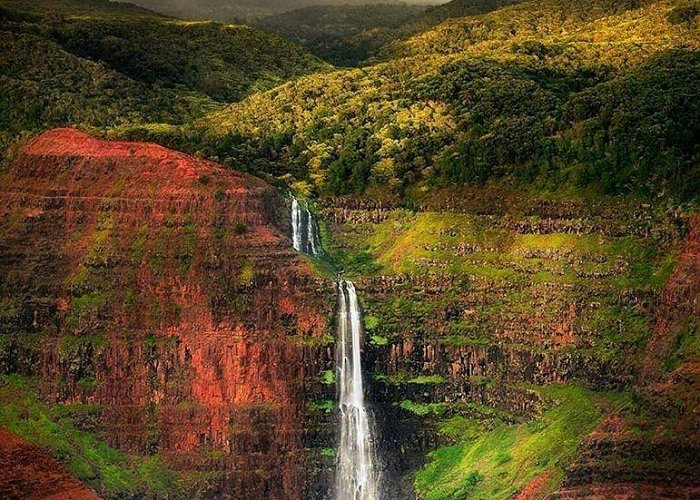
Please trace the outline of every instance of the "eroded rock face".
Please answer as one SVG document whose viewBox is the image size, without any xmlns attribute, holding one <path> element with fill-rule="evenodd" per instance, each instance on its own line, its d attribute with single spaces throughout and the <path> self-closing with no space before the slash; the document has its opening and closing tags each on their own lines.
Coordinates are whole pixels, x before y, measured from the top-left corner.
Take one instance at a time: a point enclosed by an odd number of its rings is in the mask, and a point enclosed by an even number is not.
<svg viewBox="0 0 700 500">
<path fill-rule="evenodd" d="M 276 192 L 260 180 L 151 144 L 102 141 L 74 130 L 62 129 L 45 133 L 26 144 L 0 179 L 0 215 L 3 221 L 0 242 L 0 297 L 13 307 L 0 332 L 9 340 L 0 357 L 1 371 L 41 376 L 43 397 L 52 402 L 100 404 L 102 436 L 113 446 L 138 454 L 162 453 L 166 463 L 202 488 L 200 478 L 206 476 L 204 488 L 209 494 L 239 498 L 306 498 L 313 481 L 305 470 L 309 455 L 303 441 L 308 398 L 323 390 L 313 386 L 322 370 L 332 365 L 323 349 L 333 293 L 292 250 L 288 235 L 288 215 Z"/>
<path fill-rule="evenodd" d="M 684 243 L 677 265 L 665 285 L 657 303 L 653 328 L 653 334 L 648 344 L 641 374 L 642 382 L 651 383 L 657 381 L 663 368 L 659 360 L 665 358 L 671 354 L 674 340 L 683 326 L 683 322 L 700 316 L 700 216 L 692 217 L 690 232 Z"/>
<path fill-rule="evenodd" d="M 688 237 L 688 215 L 625 199 L 573 200 L 542 200 L 497 187 L 479 186 L 432 191 L 409 211 L 388 203 L 373 203 L 355 199 L 329 199 L 323 211 L 339 252 L 362 257 L 369 241 L 377 272 L 356 281 L 369 320 L 365 359 L 367 373 L 374 374 L 369 398 L 377 410 L 387 476 L 403 478 L 392 486 L 400 498 L 414 498 L 411 472 L 425 464 L 427 451 L 456 443 L 440 432 L 451 417 L 514 423 L 531 421 L 554 404 L 541 389 L 551 385 L 583 385 L 597 392 L 638 392 L 641 360 L 647 352 L 662 372 L 665 358 L 674 351 L 678 331 L 666 327 L 683 326 L 689 313 L 697 313 L 697 221 Z M 621 440 L 613 438 L 584 440 L 579 451 L 581 459 L 571 466 L 560 495 L 582 495 L 614 480 L 641 483 L 649 470 L 634 463 L 637 457 L 643 464 L 667 456 L 650 481 L 660 484 L 666 467 L 671 481 L 689 483 L 698 462 L 688 459 L 697 449 L 697 443 L 677 448 L 678 441 L 659 439 L 646 448 L 627 436 Z M 696 370 L 687 364 L 645 392 L 654 398 L 664 383 L 696 395 Z M 544 473 L 521 487 L 521 498 L 540 498 L 551 492 L 551 477 Z M 659 396 L 658 406 L 672 422 L 679 398 L 687 414 L 696 399 Z M 680 263 L 664 288 L 670 268 L 661 263 L 661 258 L 680 255 Z M 676 434 L 685 437 L 694 433 L 690 418 Z M 608 484 L 610 492 L 624 491 L 623 485 Z M 652 433 L 664 434 L 662 425 Z M 634 498 L 636 486 L 627 489 Z"/>
<path fill-rule="evenodd" d="M 685 330 L 692 328 L 700 313 L 700 219 L 696 216 L 690 219 L 690 230 L 679 252 L 678 261 L 663 288 L 655 304 L 651 334 L 641 366 L 637 389 L 639 396 L 647 401 L 647 415 L 637 418 L 641 424 L 632 417 L 624 418 L 616 416 L 606 418 L 581 444 L 577 458 L 568 469 L 561 489 L 551 497 L 561 499 L 586 498 L 696 498 L 700 493 L 700 487 L 697 480 L 700 469 L 700 439 L 696 430 L 700 427 L 700 395 L 697 388 L 700 384 L 700 362 L 694 354 L 678 359 L 678 365 L 671 371 L 667 362 Z"/>
</svg>

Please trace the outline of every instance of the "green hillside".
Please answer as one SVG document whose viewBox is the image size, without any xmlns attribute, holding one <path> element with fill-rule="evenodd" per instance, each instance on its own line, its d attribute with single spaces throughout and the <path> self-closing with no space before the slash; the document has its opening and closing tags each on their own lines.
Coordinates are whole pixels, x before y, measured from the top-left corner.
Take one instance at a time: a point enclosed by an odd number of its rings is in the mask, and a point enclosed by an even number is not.
<svg viewBox="0 0 700 500">
<path fill-rule="evenodd" d="M 303 50 L 254 28 L 235 25 L 224 25 L 208 22 L 189 22 L 174 20 L 120 20 L 81 20 L 64 23 L 56 28 L 54 36 L 67 50 L 82 57 L 101 61 L 112 68 L 134 79 L 148 83 L 159 83 L 169 87 L 180 86 L 206 94 L 216 100 L 227 102 L 235 101 L 247 94 L 276 84 L 298 75 L 322 69 L 323 65 Z"/>
<path fill-rule="evenodd" d="M 323 70 L 326 65 L 302 49 L 252 27 L 201 22 L 188 22 L 164 17 L 132 5 L 101 1 L 80 2 L 76 1 L 26 3 L 13 0 L 1 0 L 0 5 L 0 43 L 3 49 L 0 58 L 0 125 L 3 145 L 24 131 L 35 131 L 58 125 L 113 126 L 128 123 L 154 122 L 181 123 L 250 94 L 303 74 Z"/>
<path fill-rule="evenodd" d="M 521 2 L 524 0 L 452 0 L 452 1 L 431 7 L 421 14 L 408 21 L 398 28 L 395 33 L 395 37 L 401 39 L 423 32 L 449 19 L 460 18 L 479 15 L 497 10 L 505 6 Z"/>
<path fill-rule="evenodd" d="M 4 147 L 16 137 L 53 126 L 69 124 L 84 124 L 99 127 L 154 121 L 177 123 L 218 106 L 214 101 L 201 94 L 189 91 L 178 91 L 136 81 L 99 63 L 80 58 L 66 51 L 58 44 L 46 38 L 28 33 L 4 31 L 0 33 L 0 116 L 0 147 Z"/>
<path fill-rule="evenodd" d="M 157 18 L 162 16 L 154 12 L 130 3 L 107 0 L 34 0 L 30 2 L 23 0 L 1 0 L 0 5 L 0 14 L 10 17 L 23 16 L 31 18 L 37 16 L 63 17 L 70 16 L 99 17 L 138 17 Z"/>
<path fill-rule="evenodd" d="M 392 4 L 326 6 L 312 6 L 258 19 L 255 24 L 268 31 L 278 34 L 286 39 L 303 46 L 319 57 L 339 66 L 355 66 L 364 61 L 386 43 L 392 40 L 397 29 L 426 10 L 424 5 Z"/>
<path fill-rule="evenodd" d="M 405 41 L 401 40 L 384 49 L 384 55 L 394 57 L 429 53 L 450 54 L 465 52 L 479 54 L 510 51 L 513 43 L 530 40 L 542 43 L 561 45 L 576 58 L 588 58 L 593 50 L 599 51 L 600 55 L 609 59 L 611 52 L 625 53 L 629 51 L 638 59 L 638 53 L 646 48 L 650 52 L 657 51 L 669 45 L 684 45 L 683 37 L 691 34 L 696 23 L 695 13 L 688 19 L 683 19 L 682 11 L 694 12 L 698 8 L 694 0 L 665 1 L 648 0 L 548 0 L 540 2 L 520 2 L 482 15 L 452 18 L 433 28 Z M 688 42 L 692 43 L 698 36 L 690 36 Z M 683 25 L 687 30 L 679 30 L 677 25 Z"/>
<path fill-rule="evenodd" d="M 401 41 L 424 32 L 449 19 L 475 16 L 493 11 L 505 6 L 517 3 L 523 0 L 454 0 L 443 4 L 430 7 L 400 3 L 385 3 L 374 5 L 317 5 L 263 17 L 252 22 L 269 31 L 277 33 L 293 42 L 306 47 L 317 56 L 339 66 L 359 66 L 391 57 L 392 53 Z"/>
<path fill-rule="evenodd" d="M 153 131 L 133 129 L 123 132 L 131 137 L 145 136 L 220 159 L 237 167 L 286 179 L 304 191 L 325 195 L 364 193 L 412 202 L 435 186 L 506 180 L 536 189 L 556 190 L 566 187 L 587 187 L 608 193 L 672 194 L 686 200 L 696 196 L 698 189 L 697 147 L 690 138 L 697 137 L 697 86 L 699 62 L 696 12 L 685 0 L 652 1 L 634 9 L 615 7 L 603 0 L 582 2 L 564 12 L 560 0 L 524 3 L 477 17 L 451 21 L 403 43 L 402 50 L 422 55 L 395 59 L 372 67 L 309 76 L 264 93 L 260 93 L 183 128 Z M 478 35 L 453 36 L 459 23 L 480 27 Z"/>
<path fill-rule="evenodd" d="M 366 0 L 135 0 L 137 4 L 166 14 L 184 18 L 214 20 L 222 22 L 227 22 L 243 20 L 251 22 L 262 18 L 309 7 L 322 8 L 329 6 L 352 6 L 369 5 L 376 2 Z M 414 4 L 429 4 L 437 2 L 419 0 L 409 1 L 405 3 Z M 375 3 L 392 4 L 400 4 L 400 0 L 385 0 Z"/>
</svg>

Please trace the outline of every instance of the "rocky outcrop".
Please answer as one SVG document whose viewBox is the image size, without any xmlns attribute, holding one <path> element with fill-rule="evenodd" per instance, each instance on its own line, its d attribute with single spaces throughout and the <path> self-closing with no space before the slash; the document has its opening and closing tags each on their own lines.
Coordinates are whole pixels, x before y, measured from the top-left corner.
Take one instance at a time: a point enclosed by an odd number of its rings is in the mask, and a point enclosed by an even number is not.
<svg viewBox="0 0 700 500">
<path fill-rule="evenodd" d="M 673 347 L 673 343 L 681 328 L 684 321 L 700 317 L 700 216 L 692 217 L 690 232 L 682 248 L 677 265 L 665 285 L 657 302 L 652 336 L 648 344 L 641 375 L 642 381 L 648 383 L 657 380 L 662 371 L 663 365 L 662 361 L 670 355 Z"/>
<path fill-rule="evenodd" d="M 325 343 L 332 290 L 314 276 L 311 269 L 291 248 L 285 204 L 271 187 L 252 177 L 151 144 L 102 141 L 74 130 L 52 130 L 26 143 L 0 181 L 0 215 L 3 221 L 0 242 L 0 295 L 9 312 L 3 323 L 4 347 L 0 355 L 1 370 L 42 377 L 42 395 L 47 401 L 100 405 L 100 434 L 113 446 L 134 454 L 160 453 L 168 466 L 191 478 L 206 477 L 208 495 L 238 498 L 308 498 L 314 482 L 304 467 L 312 458 L 305 445 L 303 423 L 321 371 L 333 365 L 320 354 Z"/>
<path fill-rule="evenodd" d="M 100 498 L 94 492 L 73 478 L 62 464 L 37 447 L 25 441 L 4 428 L 0 427 L 0 492 L 0 497 L 7 499 L 15 499 L 32 500 L 49 498 L 55 500 L 97 500 Z"/>
</svg>

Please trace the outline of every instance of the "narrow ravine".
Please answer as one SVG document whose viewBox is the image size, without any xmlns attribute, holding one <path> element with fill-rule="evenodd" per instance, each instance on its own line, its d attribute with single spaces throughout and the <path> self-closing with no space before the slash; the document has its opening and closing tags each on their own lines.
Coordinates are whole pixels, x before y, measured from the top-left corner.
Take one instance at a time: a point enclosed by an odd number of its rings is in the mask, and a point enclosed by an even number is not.
<svg viewBox="0 0 700 500">
<path fill-rule="evenodd" d="M 338 284 L 338 333 L 336 355 L 339 391 L 340 429 L 335 487 L 337 500 L 379 500 L 379 478 L 375 455 L 373 451 L 374 442 L 373 427 L 364 400 L 361 360 L 362 320 L 360 307 L 355 288 L 351 281 L 341 280 Z"/>
</svg>

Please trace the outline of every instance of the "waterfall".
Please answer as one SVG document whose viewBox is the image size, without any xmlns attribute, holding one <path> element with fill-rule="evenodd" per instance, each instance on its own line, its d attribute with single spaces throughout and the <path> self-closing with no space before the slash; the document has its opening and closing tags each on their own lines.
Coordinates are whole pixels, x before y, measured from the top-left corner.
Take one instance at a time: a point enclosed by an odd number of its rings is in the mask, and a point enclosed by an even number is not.
<svg viewBox="0 0 700 500">
<path fill-rule="evenodd" d="M 339 386 L 340 434 L 335 485 L 337 500 L 379 500 L 379 477 L 374 463 L 372 426 L 364 402 L 360 347 L 362 332 L 361 313 L 353 282 L 342 280 L 338 283 L 339 314 L 338 319 L 338 335 L 336 357 Z"/>
<path fill-rule="evenodd" d="M 320 243 L 317 226 L 313 216 L 305 203 L 301 202 L 295 198 L 292 199 L 292 231 L 293 247 L 298 251 L 313 256 L 319 255 L 320 251 Z"/>
</svg>

